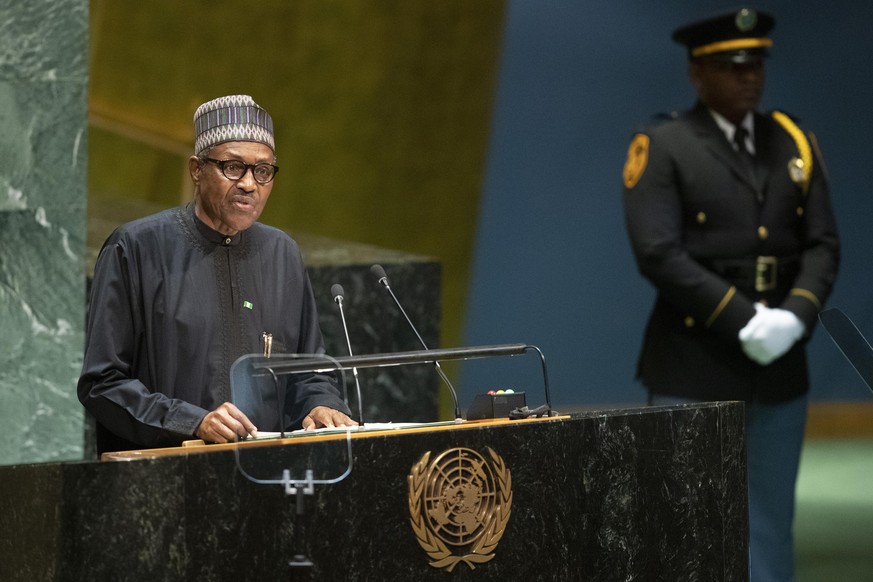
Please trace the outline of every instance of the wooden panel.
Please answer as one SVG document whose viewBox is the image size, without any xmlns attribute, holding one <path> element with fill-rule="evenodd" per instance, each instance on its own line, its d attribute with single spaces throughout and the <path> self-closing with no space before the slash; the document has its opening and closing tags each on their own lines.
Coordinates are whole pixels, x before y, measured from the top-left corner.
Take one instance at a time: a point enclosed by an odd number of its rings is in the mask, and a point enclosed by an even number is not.
<svg viewBox="0 0 873 582">
<path fill-rule="evenodd" d="M 810 404 L 808 415 L 806 433 L 806 438 L 860 438 L 873 437 L 873 402 L 837 402 L 831 403 L 815 402 Z"/>
</svg>

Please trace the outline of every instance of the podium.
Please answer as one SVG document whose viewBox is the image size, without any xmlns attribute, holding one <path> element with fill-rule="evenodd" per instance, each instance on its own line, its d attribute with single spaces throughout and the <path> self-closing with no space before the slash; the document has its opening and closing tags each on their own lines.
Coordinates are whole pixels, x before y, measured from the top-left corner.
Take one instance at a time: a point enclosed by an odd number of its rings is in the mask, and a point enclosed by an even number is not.
<svg viewBox="0 0 873 582">
<path fill-rule="evenodd" d="M 0 466 L 0 579 L 7 580 L 531 580 L 683 580 L 734 581 L 747 579 L 747 504 L 742 403 L 721 403 L 594 411 L 553 418 L 469 422 L 455 425 L 355 433 L 352 440 L 353 471 L 339 483 L 315 487 L 301 515 L 283 487 L 253 483 L 237 470 L 239 446 L 304 454 L 331 439 L 344 448 L 344 434 L 119 453 L 102 462 Z M 288 566 L 297 554 L 306 556 L 312 567 Z"/>
</svg>

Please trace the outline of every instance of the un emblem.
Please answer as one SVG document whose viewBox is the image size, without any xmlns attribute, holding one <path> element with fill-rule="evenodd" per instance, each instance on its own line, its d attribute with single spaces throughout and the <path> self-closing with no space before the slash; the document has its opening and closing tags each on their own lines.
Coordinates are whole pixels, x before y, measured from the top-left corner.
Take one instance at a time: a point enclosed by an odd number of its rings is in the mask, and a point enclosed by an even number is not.
<svg viewBox="0 0 873 582">
<path fill-rule="evenodd" d="M 426 452 L 413 467 L 408 477 L 410 522 L 418 542 L 432 560 L 429 565 L 451 571 L 460 561 L 472 568 L 493 559 L 495 549 L 505 530 L 511 511 L 512 498 L 511 475 L 500 456 L 488 447 L 489 460 L 470 448 L 454 448 L 443 452 L 430 461 L 431 452 Z"/>
</svg>

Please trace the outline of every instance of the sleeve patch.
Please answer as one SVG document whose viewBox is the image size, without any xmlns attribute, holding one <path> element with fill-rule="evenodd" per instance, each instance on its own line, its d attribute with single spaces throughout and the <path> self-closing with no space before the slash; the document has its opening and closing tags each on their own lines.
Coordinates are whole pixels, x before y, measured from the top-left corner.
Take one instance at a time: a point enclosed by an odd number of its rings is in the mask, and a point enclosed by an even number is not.
<svg viewBox="0 0 873 582">
<path fill-rule="evenodd" d="M 628 157 L 624 169 L 623 176 L 624 184 L 627 189 L 631 189 L 636 185 L 643 174 L 646 168 L 648 160 L 649 136 L 640 133 L 635 135 L 628 149 Z"/>
</svg>

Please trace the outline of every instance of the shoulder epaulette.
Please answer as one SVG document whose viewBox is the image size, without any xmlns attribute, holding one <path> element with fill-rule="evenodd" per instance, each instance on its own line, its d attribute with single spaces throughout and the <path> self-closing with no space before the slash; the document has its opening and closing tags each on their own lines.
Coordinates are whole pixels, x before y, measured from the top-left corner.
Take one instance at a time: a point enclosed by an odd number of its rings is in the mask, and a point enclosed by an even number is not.
<svg viewBox="0 0 873 582">
<path fill-rule="evenodd" d="M 813 161 L 812 150 L 809 141 L 804 133 L 788 115 L 778 110 L 774 110 L 771 115 L 776 122 L 780 124 L 793 139 L 797 147 L 799 154 L 799 158 L 794 158 L 789 167 L 792 179 L 796 184 L 800 185 L 804 194 L 807 193 L 813 169 Z"/>
<path fill-rule="evenodd" d="M 648 133 L 670 121 L 677 119 L 679 115 L 677 112 L 668 113 L 664 112 L 652 114 L 649 120 L 637 127 L 636 133 Z"/>
</svg>

